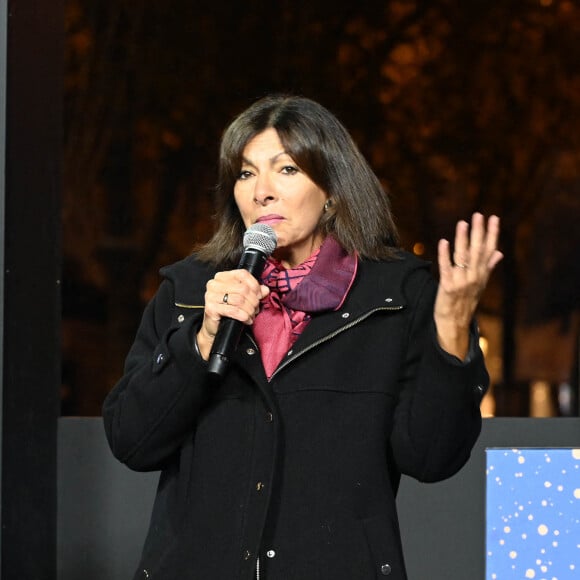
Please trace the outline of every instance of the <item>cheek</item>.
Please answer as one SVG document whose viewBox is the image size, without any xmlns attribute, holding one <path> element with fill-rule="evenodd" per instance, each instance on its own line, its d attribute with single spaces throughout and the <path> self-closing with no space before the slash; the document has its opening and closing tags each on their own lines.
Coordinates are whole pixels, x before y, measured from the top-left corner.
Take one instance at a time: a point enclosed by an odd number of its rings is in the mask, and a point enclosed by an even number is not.
<svg viewBox="0 0 580 580">
<path fill-rule="evenodd" d="M 311 207 L 307 213 L 306 208 L 302 214 L 303 216 L 298 224 L 296 224 L 296 228 L 294 231 L 295 235 L 300 238 L 307 238 L 315 235 L 320 221 L 320 216 L 312 211 Z"/>
<path fill-rule="evenodd" d="M 310 225 L 317 225 L 322 217 L 325 199 L 314 193 L 309 199 L 305 200 L 300 209 L 300 213 L 304 216 L 304 220 Z"/>
</svg>

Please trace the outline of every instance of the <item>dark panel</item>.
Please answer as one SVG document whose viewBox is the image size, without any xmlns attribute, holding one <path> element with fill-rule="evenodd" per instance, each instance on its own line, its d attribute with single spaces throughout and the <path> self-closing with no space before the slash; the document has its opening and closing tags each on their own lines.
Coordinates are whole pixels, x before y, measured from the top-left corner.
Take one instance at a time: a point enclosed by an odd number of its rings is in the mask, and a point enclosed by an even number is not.
<svg viewBox="0 0 580 580">
<path fill-rule="evenodd" d="M 5 250 L 4 277 L 4 327 L 2 470 L 2 576 L 5 580 L 49 580 L 56 575 L 56 435 L 58 409 L 59 365 L 59 221 L 61 129 L 63 10 L 62 0 L 41 3 L 36 0 L 13 0 L 8 4 L 6 111 Z"/>
<path fill-rule="evenodd" d="M 61 418 L 59 422 L 58 501 L 58 580 L 127 580 L 132 577 L 136 568 L 148 526 L 159 473 L 136 473 L 123 466 L 112 455 L 106 442 L 101 418 Z"/>
<path fill-rule="evenodd" d="M 5 121 L 6 102 L 5 98 L 6 76 L 6 45 L 7 23 L 7 7 L 5 3 L 0 3 L 0 272 L 4 272 L 4 241 L 5 221 L 4 217 L 5 195 Z M 1 374 L 0 376 L 0 507 L 2 502 L 1 476 L 2 472 L 1 466 L 2 458 L 1 445 L 2 447 L 2 404 L 3 382 Z M 3 310 L 4 300 L 4 282 L 3 275 L 0 279 L 0 329 L 3 329 L 3 320 L 4 314 Z M 3 332 L 0 332 L 0 368 L 2 367 L 3 349 Z M 0 509 L 0 531 L 2 527 L 2 514 Z M 1 534 L 0 536 L 0 571 L 1 569 Z"/>
<path fill-rule="evenodd" d="M 483 580 L 485 571 L 485 514 L 486 448 L 499 447 L 580 447 L 580 419 L 562 419 L 497 418 L 484 420 L 483 431 L 470 460 L 458 474 L 449 480 L 435 484 L 421 484 L 409 478 L 403 478 L 398 498 L 399 512 L 405 553 L 410 580 L 439 580 L 458 579 Z"/>
<path fill-rule="evenodd" d="M 158 477 L 158 473 L 137 473 L 129 471 L 112 457 L 107 445 L 101 419 L 81 419 L 61 418 L 59 425 L 59 498 L 58 521 L 59 529 L 58 556 L 59 580 L 101 580 L 128 580 L 137 565 L 147 528 Z M 405 551 L 409 572 L 409 580 L 483 580 L 485 567 L 485 449 L 491 447 L 580 447 L 580 419 L 508 419 L 485 419 L 482 436 L 475 449 L 472 458 L 459 474 L 447 481 L 436 484 L 420 484 L 408 478 L 403 479 L 398 499 Z"/>
</svg>

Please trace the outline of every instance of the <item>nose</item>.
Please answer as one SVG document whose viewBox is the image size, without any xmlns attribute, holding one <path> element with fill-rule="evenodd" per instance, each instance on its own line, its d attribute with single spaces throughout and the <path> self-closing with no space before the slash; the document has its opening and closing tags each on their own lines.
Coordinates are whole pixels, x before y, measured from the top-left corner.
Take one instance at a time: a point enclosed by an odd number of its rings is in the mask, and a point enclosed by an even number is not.
<svg viewBox="0 0 580 580">
<path fill-rule="evenodd" d="M 274 188 L 272 182 L 267 174 L 259 174 L 255 182 L 254 193 L 254 201 L 258 204 L 263 206 L 267 205 L 276 199 Z"/>
</svg>

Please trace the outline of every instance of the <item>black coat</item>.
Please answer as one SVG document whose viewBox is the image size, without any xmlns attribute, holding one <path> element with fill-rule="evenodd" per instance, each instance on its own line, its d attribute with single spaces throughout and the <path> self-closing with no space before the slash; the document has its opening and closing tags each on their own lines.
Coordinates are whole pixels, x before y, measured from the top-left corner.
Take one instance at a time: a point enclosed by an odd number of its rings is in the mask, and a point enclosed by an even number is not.
<svg viewBox="0 0 580 580">
<path fill-rule="evenodd" d="M 356 280 L 339 311 L 315 315 L 268 383 L 251 330 L 245 332 L 226 378 L 220 385 L 209 382 L 205 363 L 195 352 L 193 338 L 202 320 L 205 285 L 215 272 L 190 257 L 161 271 L 167 277 L 145 311 L 138 334 L 128 356 L 124 376 L 108 396 L 103 411 L 108 440 L 116 457 L 135 470 L 162 470 L 149 532 L 136 578 L 167 580 L 255 579 L 258 556 L 262 580 L 343 580 L 385 578 L 406 579 L 394 498 L 401 472 L 423 481 L 437 481 L 453 475 L 467 460 L 481 428 L 479 404 L 489 382 L 475 335 L 467 364 L 443 352 L 436 342 L 432 312 L 436 285 L 424 263 L 407 254 L 400 260 L 385 262 L 360 261 Z"/>
</svg>

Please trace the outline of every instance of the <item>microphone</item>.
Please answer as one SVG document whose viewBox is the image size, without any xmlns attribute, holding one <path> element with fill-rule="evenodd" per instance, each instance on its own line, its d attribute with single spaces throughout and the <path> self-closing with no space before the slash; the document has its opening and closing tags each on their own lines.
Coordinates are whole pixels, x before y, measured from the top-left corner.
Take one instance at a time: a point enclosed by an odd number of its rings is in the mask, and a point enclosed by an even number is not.
<svg viewBox="0 0 580 580">
<path fill-rule="evenodd" d="M 243 246 L 244 250 L 237 268 L 248 270 L 257 280 L 262 273 L 267 259 L 277 246 L 277 237 L 272 227 L 266 224 L 256 223 L 249 227 L 246 231 L 243 238 Z M 223 377 L 228 367 L 230 358 L 237 347 L 245 325 L 240 321 L 227 317 L 222 317 L 210 353 L 208 372 L 218 377 Z"/>
</svg>

